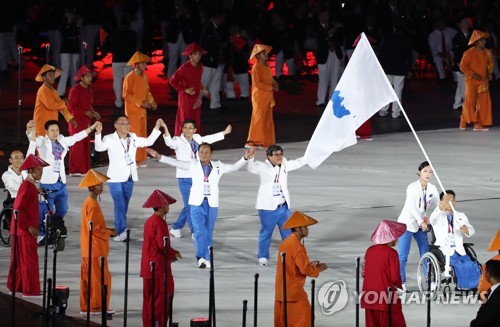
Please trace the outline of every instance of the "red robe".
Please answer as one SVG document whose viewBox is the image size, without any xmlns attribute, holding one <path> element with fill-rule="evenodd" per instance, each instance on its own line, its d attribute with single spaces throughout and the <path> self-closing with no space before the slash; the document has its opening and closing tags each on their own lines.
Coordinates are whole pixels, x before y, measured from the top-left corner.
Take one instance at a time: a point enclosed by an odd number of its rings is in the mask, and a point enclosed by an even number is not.
<svg viewBox="0 0 500 327">
<path fill-rule="evenodd" d="M 201 63 L 196 66 L 194 66 L 188 61 L 181 66 L 179 68 L 169 80 L 170 85 L 178 92 L 178 107 L 175 125 L 175 136 L 180 136 L 182 132 L 182 122 L 189 119 L 195 120 L 198 133 L 200 132 L 201 116 L 201 88 L 202 90 L 201 78 L 203 70 L 203 66 Z M 194 95 L 190 95 L 185 92 L 185 90 L 192 87 L 196 90 Z"/>
<path fill-rule="evenodd" d="M 32 236 L 28 229 L 31 226 L 38 230 L 39 218 L 38 191 L 35 185 L 26 179 L 21 185 L 14 203 L 14 210 L 18 210 L 17 231 L 18 246 L 17 247 L 16 292 L 21 292 L 24 294 L 40 294 L 39 266 L 37 250 L 38 246 L 36 237 Z M 7 283 L 7 288 L 12 291 L 13 287 L 12 274 L 13 274 L 12 265 L 12 261 L 14 257 L 14 239 L 12 236 L 11 259 L 11 263 Z M 10 234 L 14 235 L 15 224 L 13 215 Z"/>
<path fill-rule="evenodd" d="M 142 250 L 142 254 L 140 275 L 143 279 L 143 307 L 142 312 L 143 322 L 143 326 L 152 326 L 151 307 L 152 295 L 151 291 L 152 277 L 150 262 L 155 262 L 155 320 L 159 321 L 159 325 L 163 326 L 165 321 L 169 316 L 168 310 L 169 306 L 167 302 L 167 312 L 164 311 L 164 242 L 163 238 L 169 236 L 169 231 L 167 222 L 160 216 L 154 214 L 145 222 L 144 229 L 144 241 Z M 175 256 L 175 250 L 171 247 L 169 238 L 167 254 L 167 273 L 168 277 L 167 288 L 167 294 L 173 295 L 174 291 L 174 281 L 171 268 L 171 263 Z"/>
<path fill-rule="evenodd" d="M 296 233 L 293 233 L 283 241 L 279 246 L 275 288 L 275 299 L 274 322 L 275 327 L 279 327 L 284 326 L 284 312 L 282 259 L 280 253 L 285 252 L 286 256 L 287 319 L 288 326 L 293 327 L 306 327 L 311 326 L 311 309 L 307 294 L 304 289 L 306 277 L 318 277 L 320 268 L 311 266 L 305 247 L 300 241 Z"/>
<path fill-rule="evenodd" d="M 91 110 L 93 102 L 93 95 L 91 87 L 85 88 L 79 83 L 71 88 L 68 99 L 69 99 L 68 108 L 74 117 L 74 118 L 77 123 L 77 128 L 75 128 L 69 123 L 69 130 L 71 136 L 89 127 L 92 119 L 84 115 L 86 111 Z M 86 174 L 90 167 L 90 138 L 86 138 L 81 141 L 74 144 L 69 153 L 69 173 L 71 174 L 75 173 Z"/>
<path fill-rule="evenodd" d="M 112 232 L 107 228 L 104 216 L 97 200 L 88 195 L 82 206 L 82 214 L 80 236 L 81 253 L 82 257 L 81 265 L 80 288 L 80 311 L 84 312 L 87 311 L 88 268 L 89 256 L 89 222 L 93 220 L 92 245 L 92 252 L 91 283 L 90 291 L 91 295 L 90 302 L 91 305 L 90 312 L 102 312 L 101 285 L 101 278 L 100 257 L 104 257 L 104 284 L 107 285 L 107 299 L 106 308 L 109 309 L 109 305 L 112 279 L 108 269 L 109 239 Z"/>
<path fill-rule="evenodd" d="M 375 298 L 380 298 L 382 293 L 387 294 L 388 287 L 392 287 L 393 300 L 391 309 L 392 311 L 392 327 L 405 327 L 406 325 L 402 310 L 401 303 L 396 288 L 402 288 L 402 283 L 398 255 L 397 251 L 383 243 L 382 245 L 373 245 L 367 250 L 363 267 L 363 284 L 361 300 L 361 307 L 365 309 L 365 313 L 366 327 L 388 326 L 388 311 L 389 309 L 387 301 L 376 301 Z"/>
</svg>

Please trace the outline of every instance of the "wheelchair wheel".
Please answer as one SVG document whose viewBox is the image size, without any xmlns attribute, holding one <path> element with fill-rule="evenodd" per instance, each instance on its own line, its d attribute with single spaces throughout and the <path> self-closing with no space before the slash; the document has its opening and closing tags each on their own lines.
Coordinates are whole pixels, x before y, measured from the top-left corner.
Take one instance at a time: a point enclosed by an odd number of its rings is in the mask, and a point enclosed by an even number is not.
<svg viewBox="0 0 500 327">
<path fill-rule="evenodd" d="M 430 295 L 433 300 L 435 299 L 439 291 L 441 283 L 441 275 L 440 266 L 438 260 L 434 254 L 427 252 L 422 257 L 419 262 L 417 270 L 417 281 L 419 290 L 423 295 L 428 289 L 428 272 L 430 271 L 431 294 Z"/>
<path fill-rule="evenodd" d="M 1 211 L 0 216 L 0 237 L 1 241 L 4 246 L 9 247 L 11 246 L 10 223 L 12 215 L 13 212 L 11 208 L 5 208 Z"/>
</svg>

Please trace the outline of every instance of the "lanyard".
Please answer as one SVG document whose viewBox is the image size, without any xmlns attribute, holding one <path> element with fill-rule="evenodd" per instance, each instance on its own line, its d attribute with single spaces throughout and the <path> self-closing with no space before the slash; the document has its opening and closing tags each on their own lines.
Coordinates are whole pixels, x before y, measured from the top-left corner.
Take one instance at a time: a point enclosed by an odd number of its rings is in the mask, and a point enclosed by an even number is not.
<svg viewBox="0 0 500 327">
<path fill-rule="evenodd" d="M 278 173 L 276 174 L 274 179 L 274 183 L 279 183 L 279 180 L 281 171 L 281 167 L 279 165 L 278 167 Z"/>
<path fill-rule="evenodd" d="M 202 165 L 202 167 L 204 174 L 204 182 L 208 182 L 209 180 L 208 178 L 212 170 L 212 167 L 210 162 L 209 164 L 205 166 L 206 165 Z"/>
<path fill-rule="evenodd" d="M 123 144 L 121 138 L 120 140 L 120 144 L 121 144 L 123 148 L 125 153 L 128 153 L 129 152 L 130 144 L 131 140 L 130 142 L 130 138 L 128 135 L 126 139 L 127 141 L 127 148 L 125 148 L 125 146 Z"/>
</svg>

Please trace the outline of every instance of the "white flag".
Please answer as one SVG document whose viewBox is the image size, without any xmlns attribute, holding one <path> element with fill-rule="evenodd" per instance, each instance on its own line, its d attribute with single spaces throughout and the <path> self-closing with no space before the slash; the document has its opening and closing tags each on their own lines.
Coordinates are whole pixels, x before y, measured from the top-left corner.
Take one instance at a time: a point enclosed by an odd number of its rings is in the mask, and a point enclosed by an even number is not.
<svg viewBox="0 0 500 327">
<path fill-rule="evenodd" d="M 355 131 L 376 112 L 386 105 L 398 99 L 375 55 L 366 37 L 363 33 L 335 90 L 325 109 L 323 114 L 311 138 L 305 153 L 305 157 L 308 164 L 313 169 L 317 167 L 334 152 L 339 151 L 357 143 Z"/>
</svg>

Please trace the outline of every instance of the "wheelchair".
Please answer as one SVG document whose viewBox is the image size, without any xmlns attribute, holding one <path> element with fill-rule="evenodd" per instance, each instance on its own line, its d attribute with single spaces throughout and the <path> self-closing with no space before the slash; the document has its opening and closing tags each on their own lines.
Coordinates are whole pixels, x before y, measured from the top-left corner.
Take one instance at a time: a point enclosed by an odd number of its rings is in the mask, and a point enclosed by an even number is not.
<svg viewBox="0 0 500 327">
<path fill-rule="evenodd" d="M 10 230 L 11 222 L 13 211 L 14 198 L 11 197 L 7 189 L 3 191 L 7 193 L 7 198 L 3 202 L 3 208 L 0 214 L 0 239 L 3 246 L 10 247 L 11 245 L 11 239 Z"/>
<path fill-rule="evenodd" d="M 455 286 L 453 290 L 466 295 L 470 292 L 474 293 L 477 292 L 477 288 L 463 290 L 459 288 L 453 265 L 450 265 L 450 273 L 451 277 L 445 277 L 444 274 L 446 260 L 444 255 L 438 246 L 434 245 L 435 241 L 435 235 L 431 225 L 429 225 L 428 233 L 429 243 L 429 251 L 422 256 L 418 264 L 417 271 L 417 281 L 420 293 L 425 295 L 428 290 L 429 274 L 430 272 L 430 281 L 431 285 L 430 296 L 432 300 L 436 299 L 438 294 L 442 292 L 444 296 L 450 298 L 452 291 L 452 282 Z M 466 254 L 477 264 L 480 270 L 482 267 L 473 248 L 474 243 L 463 243 Z"/>
</svg>

